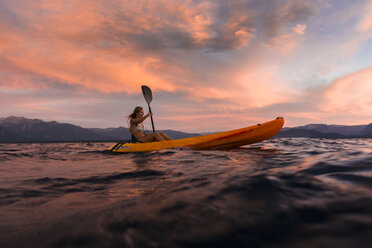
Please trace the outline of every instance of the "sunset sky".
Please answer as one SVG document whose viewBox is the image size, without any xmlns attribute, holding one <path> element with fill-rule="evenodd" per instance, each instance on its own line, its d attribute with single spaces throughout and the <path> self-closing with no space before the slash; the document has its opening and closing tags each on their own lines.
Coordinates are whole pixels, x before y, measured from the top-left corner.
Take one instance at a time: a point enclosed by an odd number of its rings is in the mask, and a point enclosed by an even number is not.
<svg viewBox="0 0 372 248">
<path fill-rule="evenodd" d="M 286 126 L 295 126 L 312 123 L 343 124 L 367 124 L 372 122 L 372 1 L 362 0 L 316 0 L 312 1 L 256 0 L 192 0 L 52 1 L 0 0 L 0 117 L 19 116 L 70 123 L 86 127 L 108 127 L 127 126 L 125 118 L 136 105 L 147 107 L 139 87 L 146 83 L 152 90 L 155 128 L 193 132 L 220 131 L 252 125 L 282 116 L 286 118 Z"/>
</svg>

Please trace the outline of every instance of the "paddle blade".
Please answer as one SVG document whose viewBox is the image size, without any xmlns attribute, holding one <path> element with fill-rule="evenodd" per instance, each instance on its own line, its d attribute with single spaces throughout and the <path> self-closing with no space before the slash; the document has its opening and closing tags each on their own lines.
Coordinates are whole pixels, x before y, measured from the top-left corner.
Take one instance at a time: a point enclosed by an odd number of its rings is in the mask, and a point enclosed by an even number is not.
<svg viewBox="0 0 372 248">
<path fill-rule="evenodd" d="M 149 105 L 152 100 L 152 94 L 151 90 L 148 86 L 144 85 L 141 86 L 141 87 L 143 95 L 147 103 L 148 103 Z"/>
</svg>

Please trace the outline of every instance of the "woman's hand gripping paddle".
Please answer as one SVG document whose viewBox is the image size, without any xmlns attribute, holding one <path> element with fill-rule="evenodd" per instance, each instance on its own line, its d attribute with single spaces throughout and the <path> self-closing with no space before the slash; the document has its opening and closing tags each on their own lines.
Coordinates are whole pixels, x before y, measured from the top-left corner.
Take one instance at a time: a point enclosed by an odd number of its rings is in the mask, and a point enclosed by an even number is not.
<svg viewBox="0 0 372 248">
<path fill-rule="evenodd" d="M 151 89 L 147 86 L 146 85 L 142 85 L 141 87 L 142 91 L 142 93 L 148 105 L 149 111 L 150 114 L 153 132 L 155 132 L 154 124 L 153 120 L 152 113 L 150 105 L 150 103 L 152 100 L 152 93 Z"/>
</svg>

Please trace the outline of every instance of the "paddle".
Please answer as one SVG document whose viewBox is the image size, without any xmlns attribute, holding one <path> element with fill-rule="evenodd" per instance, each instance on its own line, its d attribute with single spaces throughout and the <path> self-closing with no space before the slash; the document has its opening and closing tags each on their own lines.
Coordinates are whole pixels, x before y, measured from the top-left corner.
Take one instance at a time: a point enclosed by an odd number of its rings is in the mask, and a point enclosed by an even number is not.
<svg viewBox="0 0 372 248">
<path fill-rule="evenodd" d="M 150 114 L 153 132 L 155 132 L 154 124 L 153 120 L 152 113 L 150 105 L 150 103 L 152 100 L 152 94 L 151 90 L 148 86 L 144 85 L 141 86 L 141 87 L 143 95 L 148 105 L 149 111 Z"/>
</svg>

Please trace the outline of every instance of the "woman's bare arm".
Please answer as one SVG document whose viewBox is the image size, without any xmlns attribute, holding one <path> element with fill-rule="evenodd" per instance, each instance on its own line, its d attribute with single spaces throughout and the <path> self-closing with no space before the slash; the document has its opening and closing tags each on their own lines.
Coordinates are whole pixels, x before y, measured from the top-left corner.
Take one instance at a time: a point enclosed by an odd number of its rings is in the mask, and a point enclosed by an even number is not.
<svg viewBox="0 0 372 248">
<path fill-rule="evenodd" d="M 137 125 L 142 122 L 149 116 L 150 116 L 149 112 L 148 114 L 144 116 L 141 118 L 132 118 L 131 121 L 132 124 L 136 124 Z"/>
</svg>

